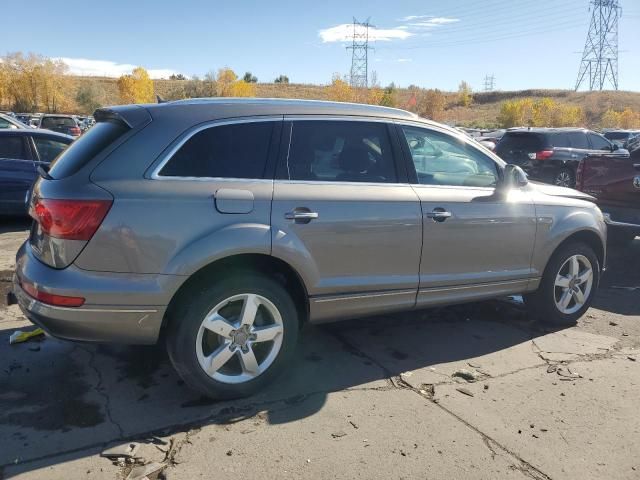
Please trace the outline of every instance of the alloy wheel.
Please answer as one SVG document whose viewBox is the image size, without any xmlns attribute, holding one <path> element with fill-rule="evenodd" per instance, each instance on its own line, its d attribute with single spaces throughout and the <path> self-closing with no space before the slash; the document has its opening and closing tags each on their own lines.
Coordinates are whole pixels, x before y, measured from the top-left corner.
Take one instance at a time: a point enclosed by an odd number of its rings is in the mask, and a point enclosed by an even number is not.
<svg viewBox="0 0 640 480">
<path fill-rule="evenodd" d="M 555 178 L 555 182 L 554 182 L 556 186 L 568 187 L 572 187 L 572 181 L 571 174 L 566 171 L 562 171 L 557 174 Z"/>
<path fill-rule="evenodd" d="M 236 384 L 250 381 L 268 369 L 277 357 L 282 345 L 284 329 L 281 314 L 273 303 L 263 296 L 251 293 L 230 296 L 210 310 L 201 323 L 196 340 L 196 355 L 201 368 L 213 379 L 222 383 Z"/>
<path fill-rule="evenodd" d="M 582 255 L 573 255 L 564 262 L 557 273 L 554 285 L 554 295 L 555 305 L 561 313 L 568 315 L 572 314 L 581 309 L 587 301 L 591 292 L 594 277 L 592 265 L 588 258 Z"/>
</svg>

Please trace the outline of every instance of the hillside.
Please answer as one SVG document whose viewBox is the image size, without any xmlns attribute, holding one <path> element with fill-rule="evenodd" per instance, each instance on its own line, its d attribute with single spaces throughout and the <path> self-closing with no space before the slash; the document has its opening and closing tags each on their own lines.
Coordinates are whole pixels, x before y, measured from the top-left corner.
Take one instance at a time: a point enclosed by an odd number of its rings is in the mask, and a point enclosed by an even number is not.
<svg viewBox="0 0 640 480">
<path fill-rule="evenodd" d="M 503 101 L 525 98 L 539 98 L 548 97 L 560 103 L 581 107 L 584 113 L 586 126 L 597 126 L 604 112 L 609 109 L 622 110 L 629 108 L 636 112 L 640 112 L 640 92 L 607 91 L 603 92 L 575 92 L 567 90 L 535 90 L 479 92 L 474 94 L 472 103 L 468 108 L 457 105 L 457 94 L 453 92 L 443 92 L 446 99 L 446 104 L 441 120 L 453 124 L 486 126 L 495 124 Z M 328 99 L 327 85 L 291 84 L 257 83 L 256 88 L 258 97 L 275 98 Z M 76 91 L 81 85 L 94 84 L 103 94 L 100 102 L 107 105 L 120 103 L 116 79 L 97 77 L 72 77 L 70 89 Z M 154 80 L 155 92 L 164 98 L 171 98 L 173 92 L 187 80 Z M 404 88 L 398 88 L 395 95 L 395 103 L 398 108 L 408 108 L 409 102 L 415 91 Z"/>
</svg>

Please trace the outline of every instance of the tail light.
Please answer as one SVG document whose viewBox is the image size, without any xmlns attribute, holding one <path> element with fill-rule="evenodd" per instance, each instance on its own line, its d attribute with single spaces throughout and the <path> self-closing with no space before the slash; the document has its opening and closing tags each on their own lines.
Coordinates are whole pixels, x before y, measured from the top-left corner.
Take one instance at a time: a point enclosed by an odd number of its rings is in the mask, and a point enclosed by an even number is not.
<svg viewBox="0 0 640 480">
<path fill-rule="evenodd" d="M 31 297 L 43 303 L 56 306 L 65 307 L 79 307 L 83 305 L 86 300 L 82 297 L 63 296 L 61 295 L 51 294 L 40 290 L 32 283 L 22 280 L 20 283 L 21 288 Z"/>
<path fill-rule="evenodd" d="M 579 162 L 576 172 L 576 187 L 574 187 L 578 190 L 583 191 L 584 187 L 584 159 Z"/>
<path fill-rule="evenodd" d="M 81 129 L 78 127 L 70 127 L 69 131 L 71 136 L 72 135 L 75 136 L 79 136 L 81 133 Z"/>
<path fill-rule="evenodd" d="M 539 160 L 545 160 L 549 158 L 554 154 L 554 150 L 550 149 L 546 149 L 533 154 L 535 155 L 534 159 Z"/>
<path fill-rule="evenodd" d="M 43 233 L 52 237 L 68 240 L 90 240 L 104 219 L 112 204 L 112 200 L 63 200 L 34 197 L 30 207 L 29 214 L 40 226 Z"/>
</svg>

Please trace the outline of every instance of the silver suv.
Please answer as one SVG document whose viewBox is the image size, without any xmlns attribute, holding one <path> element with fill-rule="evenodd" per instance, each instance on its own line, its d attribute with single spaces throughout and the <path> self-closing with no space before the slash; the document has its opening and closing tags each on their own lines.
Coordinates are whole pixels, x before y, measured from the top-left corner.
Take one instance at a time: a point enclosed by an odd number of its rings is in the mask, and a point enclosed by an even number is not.
<svg viewBox="0 0 640 480">
<path fill-rule="evenodd" d="M 316 101 L 208 99 L 139 106 L 121 106 L 96 111 L 96 124 L 42 173 L 34 188 L 30 208 L 34 221 L 29 240 L 18 250 L 14 294 L 27 317 L 53 335 L 72 340 L 149 344 L 164 340 L 176 370 L 190 386 L 214 398 L 247 396 L 264 386 L 290 361 L 301 325 L 520 294 L 537 317 L 549 323 L 571 324 L 586 311 L 594 295 L 605 260 L 606 227 L 601 213 L 588 196 L 569 189 L 530 183 L 522 172 L 454 130 L 398 109 Z"/>
</svg>

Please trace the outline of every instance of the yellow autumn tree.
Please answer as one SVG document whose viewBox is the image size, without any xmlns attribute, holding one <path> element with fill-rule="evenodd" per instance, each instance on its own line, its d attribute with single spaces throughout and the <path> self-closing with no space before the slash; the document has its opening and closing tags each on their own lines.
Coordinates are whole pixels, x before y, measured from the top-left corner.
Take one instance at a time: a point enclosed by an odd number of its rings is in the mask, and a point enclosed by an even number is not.
<svg viewBox="0 0 640 480">
<path fill-rule="evenodd" d="M 238 80 L 232 83 L 230 91 L 231 91 L 231 96 L 236 97 L 256 97 L 256 84 L 253 82 L 249 83 L 244 80 Z"/>
<path fill-rule="evenodd" d="M 330 85 L 326 87 L 326 93 L 329 100 L 344 102 L 349 102 L 353 100 L 354 93 L 352 88 L 347 82 L 340 78 L 340 76 L 335 74 Z"/>
<path fill-rule="evenodd" d="M 226 67 L 218 70 L 216 78 L 216 96 L 227 97 L 236 96 L 233 91 L 238 87 L 234 87 L 238 79 L 237 75 L 235 73 L 232 69 Z"/>
<path fill-rule="evenodd" d="M 417 95 L 416 106 L 418 115 L 437 121 L 442 120 L 447 101 L 443 92 L 438 89 L 429 89 L 425 91 L 420 91 Z"/>
<path fill-rule="evenodd" d="M 521 99 L 517 100 L 506 100 L 501 106 L 498 121 L 502 127 L 506 128 L 518 126 L 523 126 L 527 124 L 531 115 L 531 111 L 533 107 L 533 103 L 531 99 Z"/>
<path fill-rule="evenodd" d="M 133 70 L 131 74 L 121 76 L 117 82 L 118 88 L 122 102 L 126 104 L 141 103 L 150 103 L 154 101 L 154 87 L 153 82 L 149 76 L 147 71 L 142 67 L 138 67 Z"/>
<path fill-rule="evenodd" d="M 458 92 L 458 101 L 461 106 L 468 107 L 472 104 L 473 100 L 473 95 L 471 87 L 466 81 L 462 81 L 459 85 Z"/>
<path fill-rule="evenodd" d="M 640 113 L 634 111 L 630 108 L 624 108 L 626 109 L 618 114 L 619 121 L 619 127 L 623 129 L 631 129 L 640 128 Z"/>
</svg>

